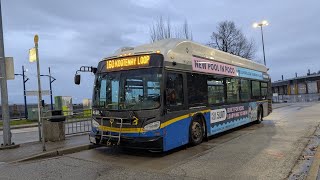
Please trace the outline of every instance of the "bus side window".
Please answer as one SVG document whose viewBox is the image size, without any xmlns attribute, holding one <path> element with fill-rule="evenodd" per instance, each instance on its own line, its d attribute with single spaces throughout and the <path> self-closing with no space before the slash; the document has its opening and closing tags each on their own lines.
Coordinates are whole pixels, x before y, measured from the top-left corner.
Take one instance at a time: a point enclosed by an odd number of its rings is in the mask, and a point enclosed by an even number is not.
<svg viewBox="0 0 320 180">
<path fill-rule="evenodd" d="M 261 95 L 263 99 L 266 99 L 268 94 L 268 84 L 265 82 L 261 82 Z"/>
<path fill-rule="evenodd" d="M 258 81 L 252 81 L 252 88 L 251 86 L 252 90 L 252 98 L 256 100 L 259 100 L 261 96 L 260 86 L 260 82 Z"/>
<path fill-rule="evenodd" d="M 236 103 L 240 102 L 239 85 L 239 79 L 233 78 L 226 78 L 227 95 L 227 102 L 230 103 Z"/>
<path fill-rule="evenodd" d="M 251 89 L 250 82 L 249 80 L 241 79 L 240 82 L 240 97 L 241 101 L 245 102 L 250 100 L 251 98 Z"/>
<path fill-rule="evenodd" d="M 187 73 L 187 78 L 188 100 L 189 107 L 206 106 L 208 103 L 208 96 L 207 79 L 207 75 L 197 74 Z"/>
<path fill-rule="evenodd" d="M 172 107 L 179 106 L 183 105 L 184 100 L 183 99 L 183 81 L 182 74 L 170 73 L 167 74 L 166 91 L 166 104 L 169 108 Z"/>
<path fill-rule="evenodd" d="M 208 96 L 208 102 L 210 105 L 213 104 L 225 103 L 224 86 L 224 84 L 223 79 L 213 78 L 207 80 Z"/>
</svg>

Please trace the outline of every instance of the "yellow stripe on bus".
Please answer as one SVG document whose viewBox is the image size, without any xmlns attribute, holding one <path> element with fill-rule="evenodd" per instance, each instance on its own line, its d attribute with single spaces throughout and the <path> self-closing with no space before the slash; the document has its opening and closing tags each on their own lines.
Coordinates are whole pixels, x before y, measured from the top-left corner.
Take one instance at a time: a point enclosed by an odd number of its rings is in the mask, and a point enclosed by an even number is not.
<svg viewBox="0 0 320 180">
<path fill-rule="evenodd" d="M 193 113 L 191 113 L 177 117 L 167 121 L 161 124 L 160 128 L 163 128 L 167 126 L 183 119 L 191 117 L 195 114 L 198 113 L 206 113 L 211 111 L 209 110 L 202 110 L 204 111 L 200 111 Z"/>
<path fill-rule="evenodd" d="M 122 128 L 121 131 L 121 133 L 137 133 L 144 132 L 143 128 Z M 118 132 L 120 132 L 120 128 L 111 127 L 105 126 L 99 126 L 99 128 L 98 129 L 102 131 Z"/>
<path fill-rule="evenodd" d="M 160 125 L 160 129 L 170 125 L 174 123 L 184 119 L 187 118 L 191 117 L 195 114 L 200 113 L 205 113 L 210 112 L 210 108 L 209 110 L 205 110 L 196 112 L 194 113 L 190 113 L 174 118 L 169 120 L 165 122 Z M 143 128 L 122 128 L 121 131 L 121 133 L 140 133 L 145 132 Z M 102 131 L 116 132 L 120 132 L 120 128 L 111 127 L 105 126 L 99 126 L 99 128 L 98 129 Z"/>
<path fill-rule="evenodd" d="M 256 101 L 259 102 L 268 102 L 270 100 L 262 100 L 260 101 Z"/>
</svg>

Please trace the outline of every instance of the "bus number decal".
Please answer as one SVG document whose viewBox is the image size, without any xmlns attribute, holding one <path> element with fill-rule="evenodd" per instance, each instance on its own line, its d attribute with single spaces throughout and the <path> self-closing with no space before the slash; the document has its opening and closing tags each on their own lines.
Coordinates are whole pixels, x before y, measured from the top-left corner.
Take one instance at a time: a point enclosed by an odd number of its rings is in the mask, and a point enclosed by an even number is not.
<svg viewBox="0 0 320 180">
<path fill-rule="evenodd" d="M 211 124 L 222 121 L 226 120 L 226 109 L 224 108 L 225 109 L 221 109 L 211 110 L 210 113 L 210 120 Z"/>
</svg>

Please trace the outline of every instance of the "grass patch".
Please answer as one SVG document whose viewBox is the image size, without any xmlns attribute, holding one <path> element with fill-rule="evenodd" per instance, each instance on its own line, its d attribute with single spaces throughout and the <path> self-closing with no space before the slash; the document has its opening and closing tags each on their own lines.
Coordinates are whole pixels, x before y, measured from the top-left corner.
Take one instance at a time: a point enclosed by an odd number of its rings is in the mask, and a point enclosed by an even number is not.
<svg viewBox="0 0 320 180">
<path fill-rule="evenodd" d="M 35 120 L 30 120 L 25 119 L 21 120 L 11 120 L 10 122 L 10 126 L 20 125 L 29 124 L 35 123 L 39 121 Z M 3 125 L 3 121 L 0 121 L 0 127 L 4 126 Z"/>
</svg>

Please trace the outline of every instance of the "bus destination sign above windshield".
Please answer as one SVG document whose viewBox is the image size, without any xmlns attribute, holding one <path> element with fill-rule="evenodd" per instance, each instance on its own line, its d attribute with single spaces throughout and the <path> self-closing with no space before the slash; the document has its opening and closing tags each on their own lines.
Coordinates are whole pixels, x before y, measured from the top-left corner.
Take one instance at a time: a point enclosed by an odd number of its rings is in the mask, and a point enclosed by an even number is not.
<svg viewBox="0 0 320 180">
<path fill-rule="evenodd" d="M 106 63 L 106 67 L 107 71 L 119 70 L 130 69 L 138 68 L 148 66 L 150 61 L 150 55 L 143 55 L 139 56 L 132 56 L 119 58 L 115 59 L 107 60 Z"/>
</svg>

